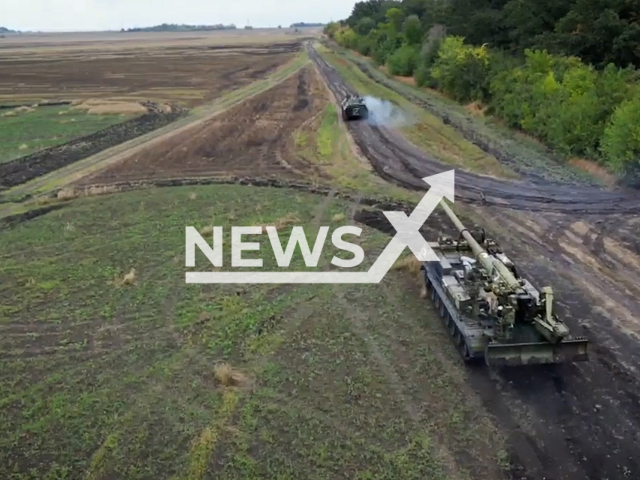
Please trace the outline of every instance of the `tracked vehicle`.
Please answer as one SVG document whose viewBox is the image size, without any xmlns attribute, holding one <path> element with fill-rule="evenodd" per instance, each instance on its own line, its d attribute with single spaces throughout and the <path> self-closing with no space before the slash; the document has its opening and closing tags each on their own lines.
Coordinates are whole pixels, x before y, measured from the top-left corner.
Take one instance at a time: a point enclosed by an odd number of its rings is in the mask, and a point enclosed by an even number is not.
<svg viewBox="0 0 640 480">
<path fill-rule="evenodd" d="M 344 121 L 358 120 L 363 119 L 367 119 L 369 116 L 369 112 L 363 98 L 359 96 L 355 96 L 349 95 L 341 102 L 342 117 Z"/>
<path fill-rule="evenodd" d="M 487 237 L 483 230 L 473 234 L 467 230 L 443 199 L 441 205 L 460 233 L 460 238 L 442 237 L 430 245 L 440 259 L 435 262 L 424 262 L 422 267 L 427 293 L 433 301 L 448 331 L 456 344 L 461 355 L 466 362 L 483 361 L 490 366 L 511 366 L 533 364 L 550 364 L 588 360 L 588 340 L 584 337 L 572 337 L 567 326 L 553 312 L 553 292 L 550 286 L 538 290 L 526 279 L 521 277 L 512 261 L 505 255 L 496 242 Z"/>
</svg>

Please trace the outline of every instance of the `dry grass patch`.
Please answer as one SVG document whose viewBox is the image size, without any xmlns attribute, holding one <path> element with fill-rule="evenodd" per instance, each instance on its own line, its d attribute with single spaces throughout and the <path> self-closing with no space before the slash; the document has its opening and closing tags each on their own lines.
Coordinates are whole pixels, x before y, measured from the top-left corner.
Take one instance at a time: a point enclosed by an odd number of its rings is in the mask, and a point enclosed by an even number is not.
<svg viewBox="0 0 640 480">
<path fill-rule="evenodd" d="M 76 189 L 72 187 L 66 187 L 58 191 L 55 198 L 46 197 L 38 199 L 35 203 L 42 204 L 47 204 L 53 201 L 58 200 L 66 201 L 81 197 L 86 197 L 102 195 L 119 192 L 119 188 L 114 185 L 106 185 L 102 186 L 93 186 L 82 189 Z"/>
<path fill-rule="evenodd" d="M 135 268 L 132 268 L 123 278 L 121 281 L 122 286 L 123 285 L 131 285 L 135 283 L 137 277 L 136 276 L 136 272 Z"/>
<path fill-rule="evenodd" d="M 230 364 L 226 363 L 222 363 L 214 366 L 214 376 L 217 382 L 222 385 L 227 387 L 231 387 L 240 386 L 247 382 L 247 377 L 240 372 L 234 369 Z"/>
<path fill-rule="evenodd" d="M 276 221 L 275 225 L 274 225 L 277 230 L 283 229 L 289 226 L 292 226 L 298 223 L 300 223 L 300 221 L 298 217 L 292 214 L 288 214 Z"/>
<path fill-rule="evenodd" d="M 123 276 L 116 275 L 112 280 L 107 283 L 116 287 L 122 287 L 126 285 L 135 285 L 137 278 L 137 272 L 135 268 L 131 268 L 130 271 Z"/>
<path fill-rule="evenodd" d="M 72 188 L 63 188 L 57 192 L 56 198 L 59 200 L 68 200 L 76 198 L 78 197 L 76 190 Z"/>
<path fill-rule="evenodd" d="M 592 175 L 601 181 L 606 185 L 610 187 L 615 185 L 617 181 L 616 176 L 606 171 L 603 167 L 599 165 L 595 162 L 590 160 L 579 158 L 573 158 L 569 160 L 570 164 L 575 167 Z"/>
<path fill-rule="evenodd" d="M 19 114 L 23 113 L 27 113 L 35 111 L 35 108 L 26 106 L 22 106 L 7 111 L 1 114 L 0 116 L 5 117 L 9 117 L 16 116 Z"/>
<path fill-rule="evenodd" d="M 74 110 L 83 110 L 90 114 L 102 115 L 119 114 L 143 114 L 147 112 L 147 108 L 139 103 L 122 101 L 97 99 L 89 99 L 73 107 Z"/>
<path fill-rule="evenodd" d="M 414 77 L 406 77 L 397 75 L 393 75 L 391 74 L 386 66 L 381 66 L 380 65 L 379 70 L 396 80 L 411 86 L 416 86 L 416 82 Z M 367 58 L 362 56 L 361 56 L 361 58 Z"/>
<path fill-rule="evenodd" d="M 336 223 L 344 221 L 346 217 L 343 213 L 336 213 L 332 218 L 332 222 Z"/>
<path fill-rule="evenodd" d="M 201 236 L 208 236 L 212 235 L 214 230 L 213 227 L 214 226 L 206 226 L 201 229 L 200 230 L 199 232 Z"/>
<path fill-rule="evenodd" d="M 475 101 L 466 105 L 465 108 L 467 111 L 474 115 L 480 116 L 484 116 L 487 109 L 487 107 L 482 105 L 479 101 Z"/>
<path fill-rule="evenodd" d="M 267 233 L 266 226 L 274 226 L 277 230 L 281 230 L 290 226 L 293 226 L 300 223 L 300 219 L 293 214 L 289 213 L 279 219 L 274 223 L 270 225 L 261 226 L 262 230 L 261 233 Z"/>
<path fill-rule="evenodd" d="M 407 255 L 397 260 L 392 268 L 395 270 L 405 271 L 414 275 L 418 275 L 422 267 L 422 263 L 413 255 Z"/>
<path fill-rule="evenodd" d="M 427 291 L 421 273 L 422 264 L 413 254 L 399 258 L 392 267 L 393 270 L 405 272 L 411 274 L 415 279 L 420 290 L 420 298 L 427 298 Z"/>
</svg>

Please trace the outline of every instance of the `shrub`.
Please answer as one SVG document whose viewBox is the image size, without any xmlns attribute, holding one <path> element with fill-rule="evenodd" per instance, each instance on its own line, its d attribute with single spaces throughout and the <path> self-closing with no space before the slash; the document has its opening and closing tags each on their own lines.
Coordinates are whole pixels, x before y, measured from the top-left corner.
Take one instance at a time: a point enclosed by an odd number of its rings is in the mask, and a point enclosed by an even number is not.
<svg viewBox="0 0 640 480">
<path fill-rule="evenodd" d="M 640 168 L 640 93 L 636 90 L 635 94 L 631 99 L 623 101 L 615 110 L 604 130 L 601 145 L 601 149 L 606 165 L 618 173 L 637 176 L 637 172 Z"/>
<path fill-rule="evenodd" d="M 490 85 L 493 112 L 506 121 L 509 126 L 520 128 L 545 141 L 565 154 L 597 156 L 599 143 L 607 121 L 616 106 L 629 96 L 628 74 L 611 67 L 600 73 L 574 57 L 555 57 L 544 51 L 527 50 L 525 64 L 494 75 Z"/>
<path fill-rule="evenodd" d="M 412 76 L 418 62 L 420 51 L 418 47 L 405 44 L 395 51 L 387 60 L 389 71 L 392 75 L 407 76 Z"/>
<path fill-rule="evenodd" d="M 358 37 L 356 33 L 352 29 L 348 27 L 344 27 L 335 32 L 334 37 L 335 41 L 340 45 L 346 48 L 352 49 L 356 47 L 358 41 Z"/>
<path fill-rule="evenodd" d="M 436 80 L 439 88 L 444 92 L 458 101 L 465 102 L 476 100 L 484 101 L 488 99 L 488 92 L 489 53 L 485 46 L 475 47 L 464 44 L 463 37 L 451 36 L 444 39 L 438 51 L 438 55 L 431 72 L 432 77 Z"/>
</svg>

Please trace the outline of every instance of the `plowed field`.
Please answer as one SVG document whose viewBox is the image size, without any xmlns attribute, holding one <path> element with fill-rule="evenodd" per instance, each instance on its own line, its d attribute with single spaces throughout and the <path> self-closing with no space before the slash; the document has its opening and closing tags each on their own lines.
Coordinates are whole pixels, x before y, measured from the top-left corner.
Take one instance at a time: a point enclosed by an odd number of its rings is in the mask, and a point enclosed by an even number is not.
<svg viewBox="0 0 640 480">
<path fill-rule="evenodd" d="M 94 175 L 83 178 L 77 185 L 113 183 L 122 181 L 173 178 L 227 176 L 275 177 L 295 179 L 321 176 L 320 170 L 296 156 L 292 148 L 292 134 L 300 125 L 322 113 L 326 100 L 326 94 L 314 69 L 307 67 L 274 87 L 248 100 L 209 120 L 102 171 Z"/>
<path fill-rule="evenodd" d="M 53 50 L 40 47 L 36 49 L 16 48 L 2 50 L 0 62 L 0 104 L 33 103 L 43 100 L 69 100 L 95 98 L 113 98 L 178 103 L 186 107 L 196 106 L 265 76 L 292 57 L 299 47 L 295 41 L 269 45 L 224 45 L 211 39 L 208 43 L 187 39 L 179 42 L 167 36 L 167 43 L 146 45 L 141 42 L 138 49 L 130 45 L 116 45 L 100 50 L 89 44 L 64 44 Z"/>
</svg>

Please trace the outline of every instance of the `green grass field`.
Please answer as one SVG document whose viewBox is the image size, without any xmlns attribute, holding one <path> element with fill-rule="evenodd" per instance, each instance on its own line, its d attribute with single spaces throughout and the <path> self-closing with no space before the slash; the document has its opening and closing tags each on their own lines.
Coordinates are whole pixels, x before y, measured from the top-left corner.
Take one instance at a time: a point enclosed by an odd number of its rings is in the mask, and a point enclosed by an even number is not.
<svg viewBox="0 0 640 480">
<path fill-rule="evenodd" d="M 294 222 L 314 233 L 320 225 L 336 227 L 351 223 L 352 206 L 343 201 L 280 189 L 219 185 L 155 189 L 76 199 L 63 208 L 0 233 L 0 323 L 0 479 L 118 478 L 137 479 L 330 479 L 435 479 L 500 478 L 504 457 L 502 440 L 465 383 L 465 370 L 438 319 L 420 297 L 418 285 L 407 271 L 391 271 L 380 285 L 185 285 L 184 226 L 280 224 L 283 240 Z M 366 253 L 364 269 L 374 260 L 390 238 L 365 227 L 360 242 Z M 318 268 L 328 270 L 335 248 L 327 241 Z M 276 267 L 267 239 L 261 240 L 265 268 Z M 203 254 L 197 253 L 198 269 L 212 269 Z M 296 251 L 290 269 L 303 268 L 302 256 Z M 225 248 L 225 265 L 231 253 Z"/>
<path fill-rule="evenodd" d="M 91 134 L 113 125 L 127 120 L 134 117 L 130 115 L 97 115 L 75 110 L 69 106 L 51 106 L 47 107 L 38 107 L 31 111 L 3 111 L 3 113 L 16 112 L 15 114 L 0 117 L 0 164 L 31 154 L 39 150 L 63 144 L 71 140 Z"/>
</svg>

